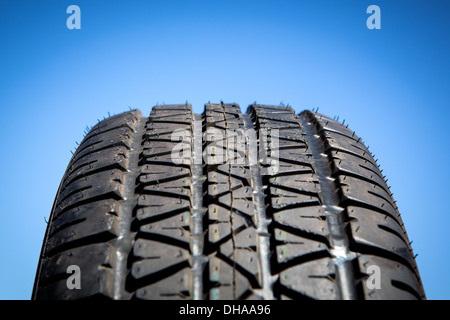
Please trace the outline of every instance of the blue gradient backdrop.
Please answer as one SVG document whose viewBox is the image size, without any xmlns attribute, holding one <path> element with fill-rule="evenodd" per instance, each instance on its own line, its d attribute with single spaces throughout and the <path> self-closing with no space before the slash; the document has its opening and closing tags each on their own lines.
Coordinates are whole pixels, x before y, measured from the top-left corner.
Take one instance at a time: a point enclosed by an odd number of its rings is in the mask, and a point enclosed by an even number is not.
<svg viewBox="0 0 450 320">
<path fill-rule="evenodd" d="M 0 299 L 29 299 L 46 224 L 58 185 L 71 156 L 70 152 L 82 138 L 83 130 L 105 116 L 137 107 L 146 115 L 154 104 L 191 102 L 196 113 L 202 112 L 204 103 L 210 100 L 239 103 L 244 112 L 253 101 L 268 104 L 289 104 L 299 111 L 320 107 L 319 112 L 345 119 L 376 155 L 388 178 L 411 239 L 428 299 L 450 299 L 448 232 L 450 221 L 448 205 L 450 174 L 448 168 L 449 150 L 450 52 L 449 1 L 383 1 L 379 0 L 305 1 L 247 1 L 243 0 L 171 1 L 0 0 L 0 127 L 1 133 L 0 184 Z M 81 30 L 68 30 L 66 9 L 71 3 L 81 7 Z M 381 7 L 381 30 L 368 30 L 366 9 L 371 3 Z"/>
</svg>

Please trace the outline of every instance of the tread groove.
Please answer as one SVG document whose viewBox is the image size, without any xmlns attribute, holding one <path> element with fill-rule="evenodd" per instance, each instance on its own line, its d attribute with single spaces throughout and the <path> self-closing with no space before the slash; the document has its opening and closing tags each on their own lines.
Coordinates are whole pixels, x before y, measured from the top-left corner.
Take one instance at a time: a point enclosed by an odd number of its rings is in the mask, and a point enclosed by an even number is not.
<svg viewBox="0 0 450 320">
<path fill-rule="evenodd" d="M 353 267 L 351 261 L 355 258 L 350 254 L 349 245 L 349 240 L 344 225 L 343 209 L 339 206 L 340 202 L 337 196 L 335 181 L 330 179 L 332 175 L 332 170 L 328 158 L 329 155 L 325 155 L 327 151 L 319 134 L 320 126 L 313 113 L 305 110 L 300 116 L 302 126 L 305 131 L 307 139 L 316 164 L 316 171 L 321 189 L 322 201 L 325 211 L 330 234 L 331 255 L 334 257 L 333 261 L 334 263 L 341 296 L 342 299 L 349 300 L 353 300 L 359 298 L 354 280 L 355 279 Z"/>
<path fill-rule="evenodd" d="M 256 133 L 249 114 L 243 115 L 244 124 L 246 131 L 246 137 L 248 148 L 248 157 L 250 165 L 250 180 L 253 191 L 254 215 L 256 219 L 256 227 L 258 240 L 257 251 L 261 273 L 260 277 L 261 281 L 261 289 L 260 293 L 265 300 L 273 300 L 273 285 L 274 281 L 272 275 L 270 261 L 270 240 L 268 226 L 272 220 L 267 216 L 264 196 L 263 185 L 259 164 L 257 153 L 258 148 L 257 143 Z"/>
<path fill-rule="evenodd" d="M 422 300 L 422 298 L 420 294 L 410 286 L 407 284 L 403 282 L 395 280 L 391 280 L 391 282 L 392 286 L 409 293 L 414 296 L 417 300 Z"/>
<path fill-rule="evenodd" d="M 116 236 L 108 231 L 97 234 L 89 236 L 62 244 L 46 253 L 44 257 L 49 258 L 59 253 L 71 250 L 80 247 L 86 246 L 97 243 L 102 243 L 107 242 L 115 238 Z"/>
<path fill-rule="evenodd" d="M 203 123 L 201 116 L 194 115 L 192 125 L 193 131 L 191 147 L 192 145 L 192 153 L 191 163 L 192 169 L 191 186 L 192 190 L 191 195 L 192 202 L 191 211 L 191 221 L 190 225 L 192 238 L 190 247 L 192 255 L 192 266 L 191 270 L 193 279 L 192 295 L 194 300 L 198 300 L 203 299 L 204 295 L 203 280 L 203 272 L 206 261 L 204 254 L 204 228 L 203 224 L 205 213 L 203 206 L 203 181 L 204 179 L 203 174 L 202 153 L 203 155 L 202 144 Z"/>
</svg>

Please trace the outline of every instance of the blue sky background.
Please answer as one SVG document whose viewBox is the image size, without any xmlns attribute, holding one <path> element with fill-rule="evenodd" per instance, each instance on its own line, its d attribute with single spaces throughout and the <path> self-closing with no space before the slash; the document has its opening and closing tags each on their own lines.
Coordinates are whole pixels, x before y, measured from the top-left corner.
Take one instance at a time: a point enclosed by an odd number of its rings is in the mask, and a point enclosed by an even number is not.
<svg viewBox="0 0 450 320">
<path fill-rule="evenodd" d="M 450 172 L 447 162 L 449 158 L 450 44 L 450 1 L 383 1 L 379 0 L 305 1 L 186 0 L 180 1 L 0 0 L 0 131 L 1 135 L 0 184 L 0 299 L 29 299 L 46 224 L 57 188 L 71 156 L 70 152 L 83 137 L 83 130 L 105 116 L 137 107 L 146 115 L 154 104 L 191 102 L 196 113 L 202 112 L 204 103 L 210 101 L 238 102 L 244 112 L 253 101 L 266 104 L 288 103 L 298 111 L 320 107 L 319 112 L 345 119 L 376 155 L 389 180 L 415 252 L 428 299 L 450 299 L 448 231 L 450 216 L 448 207 Z M 371 3 L 381 7 L 381 30 L 368 30 L 366 9 Z M 67 6 L 75 4 L 81 7 L 81 30 L 67 30 Z"/>
</svg>

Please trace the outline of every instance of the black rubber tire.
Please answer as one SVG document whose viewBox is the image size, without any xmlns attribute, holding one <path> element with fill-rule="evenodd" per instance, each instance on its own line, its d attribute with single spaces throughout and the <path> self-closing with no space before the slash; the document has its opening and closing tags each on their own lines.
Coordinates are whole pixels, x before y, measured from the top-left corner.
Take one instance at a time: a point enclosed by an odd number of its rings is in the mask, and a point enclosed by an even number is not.
<svg viewBox="0 0 450 320">
<path fill-rule="evenodd" d="M 297 116 L 291 107 L 252 105 L 244 115 L 237 104 L 206 104 L 203 115 L 194 115 L 189 104 L 154 107 L 148 119 L 135 110 L 105 119 L 93 127 L 75 152 L 62 179 L 50 217 L 39 262 L 32 299 L 51 299 L 109 298 L 114 299 L 426 299 L 410 243 L 393 197 L 372 155 L 357 136 L 343 124 L 312 111 L 305 111 Z M 68 289 L 66 281 L 71 274 L 66 271 L 71 264 L 80 268 L 81 289 Z M 379 289 L 367 285 L 373 264 L 379 268 Z M 177 148 L 186 152 L 174 163 L 172 153 Z M 277 171 L 269 172 L 271 166 L 276 151 L 278 159 Z M 228 152 L 221 163 L 215 156 L 220 150 Z M 207 161 L 201 160 L 208 155 L 212 157 Z M 266 153 L 252 152 L 258 148 Z"/>
</svg>

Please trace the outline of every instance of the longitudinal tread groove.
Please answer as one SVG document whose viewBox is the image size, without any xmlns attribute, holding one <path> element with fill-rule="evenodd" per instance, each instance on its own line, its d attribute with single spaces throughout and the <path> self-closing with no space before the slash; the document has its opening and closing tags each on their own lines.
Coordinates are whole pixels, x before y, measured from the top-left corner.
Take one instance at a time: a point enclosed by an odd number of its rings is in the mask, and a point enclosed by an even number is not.
<svg viewBox="0 0 450 320">
<path fill-rule="evenodd" d="M 322 199 L 324 208 L 327 216 L 327 220 L 330 232 L 330 241 L 331 249 L 341 296 L 344 299 L 358 299 L 356 287 L 355 276 L 352 261 L 357 255 L 352 255 L 349 249 L 349 238 L 346 232 L 344 224 L 345 218 L 343 208 L 339 206 L 340 202 L 338 198 L 335 180 L 332 177 L 332 169 L 328 162 L 328 156 L 324 145 L 321 138 L 318 134 L 320 132 L 316 128 L 315 118 L 305 111 L 300 117 L 304 128 L 308 136 L 309 144 L 315 159 L 317 173 L 322 191 Z"/>
<path fill-rule="evenodd" d="M 273 285 L 275 281 L 274 277 L 272 277 L 270 261 L 269 259 L 270 253 L 270 235 L 268 230 L 268 226 L 271 222 L 271 217 L 267 216 L 266 210 L 264 190 L 257 153 L 258 148 L 257 141 L 257 137 L 250 114 L 247 114 L 243 116 L 246 131 L 250 168 L 250 177 L 253 194 L 254 209 L 257 232 L 257 248 L 260 271 L 261 290 L 258 292 L 261 297 L 266 300 L 273 300 Z"/>
</svg>

